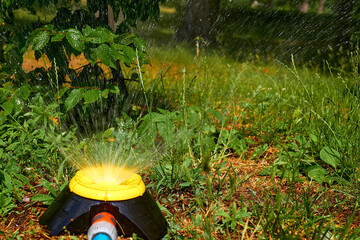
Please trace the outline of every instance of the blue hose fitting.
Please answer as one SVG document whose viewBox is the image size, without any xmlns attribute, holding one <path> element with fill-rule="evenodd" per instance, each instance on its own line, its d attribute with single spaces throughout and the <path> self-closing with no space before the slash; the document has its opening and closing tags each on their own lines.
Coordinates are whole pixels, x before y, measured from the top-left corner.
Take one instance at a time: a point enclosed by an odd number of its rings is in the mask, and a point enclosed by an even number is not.
<svg viewBox="0 0 360 240">
<path fill-rule="evenodd" d="M 91 240 L 117 240 L 118 234 L 117 235 L 116 225 L 116 221 L 112 214 L 105 212 L 101 212 L 97 214 L 96 214 L 92 220 L 92 224 L 89 229 L 88 232 L 88 239 Z"/>
</svg>

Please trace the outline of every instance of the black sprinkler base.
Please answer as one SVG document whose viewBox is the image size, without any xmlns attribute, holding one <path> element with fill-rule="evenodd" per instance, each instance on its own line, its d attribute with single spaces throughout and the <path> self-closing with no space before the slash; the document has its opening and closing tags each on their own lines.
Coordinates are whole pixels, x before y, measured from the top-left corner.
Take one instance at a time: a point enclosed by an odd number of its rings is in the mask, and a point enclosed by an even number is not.
<svg viewBox="0 0 360 240">
<path fill-rule="evenodd" d="M 143 195 L 132 199 L 120 201 L 102 201 L 85 198 L 71 192 L 67 186 L 50 207 L 45 212 L 40 218 L 39 222 L 43 225 L 47 225 L 51 235 L 60 235 L 65 229 L 71 233 L 86 233 L 91 224 L 92 219 L 98 212 L 107 212 L 112 214 L 119 224 L 117 224 L 117 230 L 120 236 L 131 237 L 134 233 L 139 237 L 150 240 L 160 239 L 165 236 L 167 232 L 168 224 L 163 215 L 156 202 L 149 192 L 146 189 Z"/>
</svg>

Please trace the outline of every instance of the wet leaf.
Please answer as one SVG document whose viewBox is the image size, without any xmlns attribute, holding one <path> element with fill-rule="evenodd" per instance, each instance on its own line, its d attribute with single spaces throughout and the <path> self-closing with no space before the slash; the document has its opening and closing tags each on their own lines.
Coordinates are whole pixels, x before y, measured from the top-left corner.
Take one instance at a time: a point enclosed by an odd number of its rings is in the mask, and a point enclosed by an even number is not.
<svg viewBox="0 0 360 240">
<path fill-rule="evenodd" d="M 114 128 L 110 128 L 108 129 L 103 133 L 103 137 L 106 138 L 110 137 L 114 131 L 116 129 Z"/>
<path fill-rule="evenodd" d="M 144 40 L 140 38 L 135 38 L 134 40 L 134 44 L 137 49 L 141 51 L 145 51 L 146 49 L 146 44 Z"/>
<path fill-rule="evenodd" d="M 94 102 L 100 98 L 101 96 L 101 91 L 98 89 L 92 89 L 87 91 L 86 91 L 84 95 L 85 104 L 86 103 L 90 103 Z"/>
<path fill-rule="evenodd" d="M 54 26 L 50 24 L 43 26 L 43 28 L 49 31 L 52 31 L 54 28 Z"/>
<path fill-rule="evenodd" d="M 66 97 L 65 103 L 65 107 L 66 111 L 68 111 L 74 107 L 82 98 L 84 94 L 84 90 L 82 89 L 74 89 L 74 91 L 73 89 L 67 98 Z"/>
<path fill-rule="evenodd" d="M 65 33 L 61 32 L 59 33 L 58 33 L 54 36 L 51 38 L 51 42 L 60 41 L 65 37 Z"/>
<path fill-rule="evenodd" d="M 31 90 L 28 85 L 25 85 L 21 86 L 18 92 L 19 95 L 25 100 L 27 100 L 29 98 L 31 91 Z"/>
<path fill-rule="evenodd" d="M 117 60 L 121 61 L 122 62 L 127 64 L 131 64 L 130 58 L 129 60 L 128 58 L 123 51 L 119 51 L 114 45 L 118 45 L 116 44 L 112 44 L 111 47 L 113 50 L 115 54 Z"/>
<path fill-rule="evenodd" d="M 96 54 L 102 63 L 106 65 L 116 69 L 116 67 L 115 63 L 116 59 L 114 50 L 107 45 L 106 44 L 102 44 L 97 48 L 95 50 Z"/>
<path fill-rule="evenodd" d="M 12 98 L 6 102 L 2 104 L 2 108 L 5 110 L 5 114 L 7 115 L 11 113 L 12 112 L 14 108 L 15 102 L 14 98 Z"/>
<path fill-rule="evenodd" d="M 84 38 L 82 34 L 79 30 L 70 28 L 66 32 L 66 38 L 72 47 L 78 51 L 83 52 L 85 47 Z"/>
<path fill-rule="evenodd" d="M 41 31 L 34 37 L 33 42 L 33 47 L 32 45 L 33 50 L 39 50 L 41 49 L 49 42 L 50 36 L 48 31 Z"/>
<path fill-rule="evenodd" d="M 108 98 L 109 90 L 110 89 L 106 89 L 101 92 L 103 93 L 101 93 L 103 98 L 107 99 Z"/>
<path fill-rule="evenodd" d="M 135 61 L 136 53 L 133 48 L 130 47 L 125 45 L 119 44 L 112 44 L 112 48 L 113 48 L 116 55 L 116 58 L 128 65 L 129 65 Z"/>
<path fill-rule="evenodd" d="M 134 38 L 138 38 L 137 37 L 135 34 L 131 33 L 123 33 L 125 34 L 121 34 L 118 38 L 116 42 L 124 45 L 128 45 L 134 42 Z"/>
<path fill-rule="evenodd" d="M 86 37 L 86 40 L 89 42 L 97 44 L 104 43 L 109 43 L 114 41 L 114 37 L 117 36 L 108 29 L 99 27 L 99 28 L 94 29 L 88 28 L 84 28 L 83 32 Z"/>
</svg>

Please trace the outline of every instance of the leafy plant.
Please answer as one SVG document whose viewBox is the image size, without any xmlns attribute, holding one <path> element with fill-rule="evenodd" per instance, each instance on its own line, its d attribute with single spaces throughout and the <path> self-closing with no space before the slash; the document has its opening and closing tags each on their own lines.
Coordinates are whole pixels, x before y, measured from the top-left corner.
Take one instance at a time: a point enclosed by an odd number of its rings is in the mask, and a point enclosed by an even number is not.
<svg viewBox="0 0 360 240">
<path fill-rule="evenodd" d="M 110 67 L 112 78 L 111 84 L 118 86 L 122 93 L 124 99 L 128 96 L 125 80 L 136 80 L 132 78 L 126 79 L 120 63 L 129 66 L 137 58 L 140 65 L 146 62 L 145 43 L 142 39 L 130 33 L 130 27 L 135 27 L 137 20 L 144 21 L 149 18 L 157 18 L 159 14 L 159 1 L 152 1 L 146 0 L 125 2 L 89 0 L 86 7 L 75 6 L 55 0 L 37 1 L 34 6 L 34 2 L 25 1 L 7 0 L 1 2 L 0 16 L 5 19 L 0 26 L 4 38 L 0 39 L 1 52 L 4 56 L 2 63 L 1 73 L 6 73 L 8 78 L 15 72 L 17 81 L 24 81 L 31 77 L 34 81 L 40 79 L 50 81 L 57 79 L 58 86 L 65 82 L 68 75 L 74 85 L 82 85 L 93 86 L 89 83 L 100 78 L 105 79 L 103 70 L 98 66 L 100 62 Z M 18 25 L 14 11 L 20 8 L 28 9 L 32 13 L 36 12 L 35 6 L 43 7 L 50 5 L 56 8 L 56 15 L 49 24 Z M 29 45 L 35 52 L 36 59 L 42 58 L 46 55 L 50 61 L 51 66 L 46 66 L 46 69 L 37 69 L 27 75 L 17 63 L 22 62 L 22 56 Z M 76 72 L 69 67 L 69 61 L 72 54 L 78 56 L 81 52 L 90 63 L 82 65 L 82 71 Z M 117 18 L 122 19 L 118 24 Z M 107 14 L 112 11 L 113 16 Z M 75 11 L 69 10 L 75 7 Z"/>
<path fill-rule="evenodd" d="M 251 215 L 251 213 L 247 211 L 247 209 L 246 207 L 238 209 L 235 202 L 234 202 L 231 208 L 228 212 L 223 210 L 221 210 L 217 213 L 221 216 L 225 218 L 222 221 L 226 228 L 230 228 L 231 230 L 235 230 L 236 227 L 240 224 L 245 224 L 244 219 L 250 217 Z"/>
<path fill-rule="evenodd" d="M 155 171 L 157 180 L 157 190 L 162 185 L 174 187 L 186 187 L 193 186 L 193 184 L 204 177 L 200 174 L 203 171 L 207 172 L 211 171 L 213 164 L 223 158 L 216 159 L 217 153 L 222 154 L 236 153 L 241 154 L 247 147 L 240 134 L 234 130 L 220 130 L 221 126 L 213 123 L 219 119 L 223 119 L 222 113 L 210 109 L 202 110 L 198 107 L 189 107 L 182 111 L 170 111 L 159 109 L 159 112 L 152 112 L 143 117 L 138 128 L 139 134 L 143 136 L 151 142 L 158 141 L 165 146 L 167 154 L 163 160 L 155 167 Z"/>
</svg>

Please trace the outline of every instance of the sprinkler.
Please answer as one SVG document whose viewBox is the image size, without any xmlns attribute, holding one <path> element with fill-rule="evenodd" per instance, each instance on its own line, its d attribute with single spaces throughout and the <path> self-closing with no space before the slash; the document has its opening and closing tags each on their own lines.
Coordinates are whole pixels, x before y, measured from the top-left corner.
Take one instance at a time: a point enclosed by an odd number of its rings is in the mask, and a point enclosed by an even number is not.
<svg viewBox="0 0 360 240">
<path fill-rule="evenodd" d="M 65 229 L 71 233 L 83 233 L 88 232 L 88 239 L 97 240 L 116 240 L 118 234 L 126 237 L 130 237 L 134 234 L 144 239 L 160 239 L 166 235 L 168 224 L 164 217 L 155 200 L 147 190 L 139 174 L 134 174 L 124 182 L 120 184 L 110 181 L 103 181 L 95 183 L 84 171 L 79 170 L 54 202 L 44 213 L 40 218 L 40 224 L 47 225 L 51 235 L 60 235 Z"/>
</svg>

